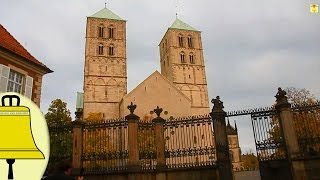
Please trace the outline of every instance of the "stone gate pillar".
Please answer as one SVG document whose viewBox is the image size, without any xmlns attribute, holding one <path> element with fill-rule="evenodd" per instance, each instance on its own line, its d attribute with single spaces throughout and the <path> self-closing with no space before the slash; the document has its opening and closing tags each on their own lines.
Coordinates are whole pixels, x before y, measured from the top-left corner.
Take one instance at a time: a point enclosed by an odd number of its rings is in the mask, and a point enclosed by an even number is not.
<svg viewBox="0 0 320 180">
<path fill-rule="evenodd" d="M 137 171 L 139 168 L 139 158 L 138 139 L 138 128 L 139 116 L 135 115 L 134 112 L 137 106 L 135 104 L 134 106 L 132 102 L 131 103 L 129 106 L 126 107 L 129 109 L 130 113 L 129 115 L 125 116 L 125 118 L 128 122 L 128 151 L 129 155 L 128 166 L 128 170 L 132 172 L 133 171 Z M 134 179 L 132 176 L 130 179 Z"/>
<path fill-rule="evenodd" d="M 77 109 L 75 113 L 76 115 L 76 120 L 72 122 L 73 128 L 73 141 L 72 154 L 72 158 L 73 174 L 78 175 L 80 175 L 81 174 L 82 164 L 81 158 L 83 149 L 82 142 L 83 144 L 83 130 L 82 111 L 83 113 L 82 109 Z"/>
<path fill-rule="evenodd" d="M 157 165 L 156 165 L 158 170 L 160 169 L 166 168 L 165 150 L 165 146 L 164 131 L 164 125 L 165 121 L 164 119 L 160 117 L 160 115 L 163 110 L 161 107 L 160 109 L 157 105 L 157 108 L 153 110 L 157 115 L 158 116 L 151 121 L 154 123 L 155 123 L 155 141 L 156 147 L 157 161 Z"/>
<path fill-rule="evenodd" d="M 287 152 L 288 156 L 291 166 L 292 175 L 294 180 L 302 180 L 306 179 L 306 177 L 304 169 L 304 165 L 303 161 L 296 161 L 294 160 L 299 153 L 299 146 L 296 135 L 294 126 L 293 113 L 291 109 L 291 105 L 288 101 L 287 99 L 286 92 L 279 87 L 276 96 L 276 103 L 275 107 L 279 116 L 280 129 L 282 129 L 282 131 Z"/>
<path fill-rule="evenodd" d="M 214 105 L 210 114 L 211 115 L 214 126 L 214 135 L 216 151 L 216 155 L 218 172 L 218 179 L 221 180 L 233 180 L 232 163 L 231 165 L 229 150 L 228 139 L 226 129 L 226 122 L 225 118 L 226 116 L 226 112 L 222 109 L 224 108 L 222 100 L 221 102 L 219 96 L 217 96 L 216 99 L 212 99 L 212 101 L 211 101 Z"/>
</svg>

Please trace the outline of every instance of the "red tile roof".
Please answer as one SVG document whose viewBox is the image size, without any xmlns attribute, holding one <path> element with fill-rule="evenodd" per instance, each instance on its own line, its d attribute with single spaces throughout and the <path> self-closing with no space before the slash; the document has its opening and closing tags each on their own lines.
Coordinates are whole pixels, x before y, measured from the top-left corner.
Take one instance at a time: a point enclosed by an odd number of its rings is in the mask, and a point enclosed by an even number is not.
<svg viewBox="0 0 320 180">
<path fill-rule="evenodd" d="M 52 72 L 52 70 L 51 70 L 42 63 L 39 61 L 28 52 L 13 36 L 0 24 L 0 46 L 20 56 L 21 56 L 27 60 L 39 65 L 45 69 L 48 73 Z"/>
</svg>

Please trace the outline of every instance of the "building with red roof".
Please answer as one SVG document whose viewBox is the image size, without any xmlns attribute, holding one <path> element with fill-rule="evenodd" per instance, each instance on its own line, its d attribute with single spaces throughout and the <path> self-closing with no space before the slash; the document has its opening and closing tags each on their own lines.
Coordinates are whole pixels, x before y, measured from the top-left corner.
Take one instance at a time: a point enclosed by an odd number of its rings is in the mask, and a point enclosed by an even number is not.
<svg viewBox="0 0 320 180">
<path fill-rule="evenodd" d="M 46 66 L 29 53 L 4 27 L 0 23 L 0 92 L 16 92 L 24 95 L 29 98 L 39 106 L 40 106 L 41 89 L 42 83 L 42 78 L 45 74 L 53 72 Z"/>
</svg>

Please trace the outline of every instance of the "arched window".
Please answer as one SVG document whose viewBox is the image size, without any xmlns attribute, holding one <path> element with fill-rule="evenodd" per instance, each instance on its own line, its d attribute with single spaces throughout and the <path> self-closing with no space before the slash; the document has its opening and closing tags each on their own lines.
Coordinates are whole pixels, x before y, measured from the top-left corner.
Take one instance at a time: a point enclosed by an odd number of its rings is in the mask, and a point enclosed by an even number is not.
<svg viewBox="0 0 320 180">
<path fill-rule="evenodd" d="M 185 54 L 186 53 L 182 52 L 181 51 L 180 56 L 181 63 L 185 63 Z"/>
<path fill-rule="evenodd" d="M 102 23 L 98 28 L 98 37 L 104 37 L 104 27 Z"/>
<path fill-rule="evenodd" d="M 178 37 L 179 46 L 182 47 L 183 47 L 183 37 L 180 33 Z"/>
<path fill-rule="evenodd" d="M 188 46 L 189 48 L 193 48 L 192 36 L 190 34 L 187 39 L 188 39 Z"/>
<path fill-rule="evenodd" d="M 190 53 L 189 56 L 190 63 L 192 64 L 196 63 L 194 61 L 194 54 L 192 53 Z"/>
<path fill-rule="evenodd" d="M 109 34 L 109 38 L 113 39 L 114 37 L 114 27 L 112 25 L 108 27 Z"/>
<path fill-rule="evenodd" d="M 98 55 L 103 55 L 104 54 L 103 49 L 104 51 L 104 47 L 103 44 L 99 44 L 98 49 Z"/>
<path fill-rule="evenodd" d="M 114 46 L 111 44 L 109 47 L 109 53 L 107 53 L 111 56 L 115 55 L 114 54 Z"/>
</svg>

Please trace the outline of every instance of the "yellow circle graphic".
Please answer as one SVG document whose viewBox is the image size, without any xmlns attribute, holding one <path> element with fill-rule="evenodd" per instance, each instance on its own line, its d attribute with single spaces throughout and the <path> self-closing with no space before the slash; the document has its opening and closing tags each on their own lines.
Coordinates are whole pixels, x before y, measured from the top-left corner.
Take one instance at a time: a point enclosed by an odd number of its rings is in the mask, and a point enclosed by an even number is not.
<svg viewBox="0 0 320 180">
<path fill-rule="evenodd" d="M 13 172 L 13 176 L 15 180 L 27 180 L 25 179 L 34 180 L 41 179 L 45 170 L 49 159 L 50 147 L 49 133 L 46 121 L 41 111 L 36 104 L 26 97 L 20 94 L 10 92 L 6 93 L 0 93 L 0 147 L 0 179 L 8 179 L 9 166 L 6 159 L 16 159 L 12 166 Z M 17 107 L 17 101 L 16 97 L 20 98 L 20 103 Z M 4 105 L 3 107 L 2 100 L 4 96 Z"/>
</svg>

